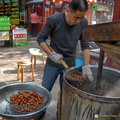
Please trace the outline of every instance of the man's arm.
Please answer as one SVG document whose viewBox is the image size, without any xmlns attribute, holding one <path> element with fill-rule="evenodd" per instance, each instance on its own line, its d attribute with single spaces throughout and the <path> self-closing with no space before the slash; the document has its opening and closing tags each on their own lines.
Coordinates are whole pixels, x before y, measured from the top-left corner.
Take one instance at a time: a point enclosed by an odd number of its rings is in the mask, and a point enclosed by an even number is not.
<svg viewBox="0 0 120 120">
<path fill-rule="evenodd" d="M 41 44 L 40 42 L 40 47 L 47 55 L 48 57 L 51 53 L 51 51 L 46 43 L 47 42 L 42 42 Z"/>
<path fill-rule="evenodd" d="M 45 24 L 39 34 L 37 38 L 37 41 L 40 47 L 47 55 L 48 56 L 49 56 L 51 52 L 47 44 L 46 45 L 46 41 L 51 32 L 52 30 L 53 32 L 53 28 L 51 28 L 51 24 L 52 20 L 51 22 L 50 18 L 48 18 Z"/>
<path fill-rule="evenodd" d="M 40 43 L 40 45 L 41 49 L 45 52 L 50 59 L 56 63 L 57 63 L 61 64 L 60 59 L 63 59 L 63 56 L 60 54 L 56 53 L 53 51 L 51 51 L 46 42 L 44 42 Z"/>
<path fill-rule="evenodd" d="M 84 66 L 82 68 L 82 74 L 86 76 L 87 76 L 88 79 L 92 82 L 93 81 L 92 72 L 90 68 L 90 64 L 89 66 L 90 62 L 90 50 L 88 49 L 84 49 L 83 52 Z"/>
<path fill-rule="evenodd" d="M 83 57 L 84 61 L 84 65 L 86 65 L 90 64 L 90 50 L 88 49 L 84 49 L 82 52 Z"/>
</svg>

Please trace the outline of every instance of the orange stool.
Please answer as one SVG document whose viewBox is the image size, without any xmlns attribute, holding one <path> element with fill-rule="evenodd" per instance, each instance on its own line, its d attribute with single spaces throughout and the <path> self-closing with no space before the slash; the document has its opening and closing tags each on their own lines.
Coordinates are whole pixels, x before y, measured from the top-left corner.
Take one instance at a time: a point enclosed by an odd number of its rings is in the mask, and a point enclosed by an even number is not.
<svg viewBox="0 0 120 120">
<path fill-rule="evenodd" d="M 34 59 L 34 68 L 36 68 L 36 57 L 38 56 L 42 56 L 42 70 L 44 70 L 44 57 L 43 53 L 39 52 L 38 54 L 31 54 L 31 63 L 32 63 Z"/>
<path fill-rule="evenodd" d="M 31 61 L 24 62 L 20 61 L 18 63 L 17 61 L 18 69 L 17 78 L 19 81 L 20 77 L 20 71 L 21 73 L 21 82 L 24 82 L 24 67 L 26 66 L 30 66 L 30 70 L 32 73 L 32 79 L 34 82 L 34 68 L 31 62 Z"/>
</svg>

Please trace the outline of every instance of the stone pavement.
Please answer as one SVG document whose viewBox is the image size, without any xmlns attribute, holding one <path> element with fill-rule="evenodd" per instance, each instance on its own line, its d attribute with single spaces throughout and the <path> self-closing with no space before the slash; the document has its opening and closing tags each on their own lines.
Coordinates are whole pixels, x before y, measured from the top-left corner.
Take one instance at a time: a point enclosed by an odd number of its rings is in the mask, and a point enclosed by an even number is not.
<svg viewBox="0 0 120 120">
<path fill-rule="evenodd" d="M 29 48 L 39 48 L 39 47 L 36 41 L 36 37 L 31 37 L 29 34 L 28 39 L 28 44 L 26 46 L 10 47 L 3 47 L 1 44 L 3 44 L 4 43 L 0 41 L 0 83 L 4 85 L 5 84 L 3 83 L 8 84 L 19 82 L 17 79 L 17 61 L 18 61 L 23 58 L 28 59 L 30 59 L 31 56 L 29 52 Z M 46 114 L 41 120 L 57 120 L 56 116 L 57 104 L 57 94 L 59 90 L 59 84 L 57 80 L 51 92 L 52 96 L 52 100 L 50 104 L 47 109 L 47 113 Z M 37 65 L 34 72 L 35 79 L 34 83 L 37 84 L 41 85 L 42 78 L 43 74 L 42 65 L 42 60 L 41 56 L 38 56 L 37 59 Z M 32 75 L 30 71 L 29 70 L 29 66 L 27 66 L 25 67 L 24 76 L 24 81 L 29 83 L 33 83 L 32 79 Z M 45 56 L 45 60 L 46 58 L 46 54 L 44 54 Z M 0 119 L 1 120 L 1 117 Z"/>
</svg>

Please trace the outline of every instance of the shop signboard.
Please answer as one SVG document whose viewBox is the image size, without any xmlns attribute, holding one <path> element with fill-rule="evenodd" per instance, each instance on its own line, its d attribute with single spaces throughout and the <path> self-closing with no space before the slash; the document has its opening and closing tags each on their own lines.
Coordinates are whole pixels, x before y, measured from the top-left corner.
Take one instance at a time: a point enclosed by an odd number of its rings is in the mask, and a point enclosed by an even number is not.
<svg viewBox="0 0 120 120">
<path fill-rule="evenodd" d="M 55 8 L 60 8 L 61 7 L 61 3 L 55 3 Z"/>
<path fill-rule="evenodd" d="M 109 12 L 109 8 L 106 6 L 95 4 L 92 5 L 92 10 L 104 11 Z"/>
<path fill-rule="evenodd" d="M 50 5 L 50 1 L 48 0 L 46 0 L 46 5 Z"/>
<path fill-rule="evenodd" d="M 0 31 L 0 41 L 5 41 L 10 40 L 10 36 L 9 31 Z"/>
<path fill-rule="evenodd" d="M 109 8 L 106 6 L 101 5 L 97 5 L 97 10 L 100 11 L 104 11 L 109 12 Z"/>
<path fill-rule="evenodd" d="M 68 3 L 64 3 L 64 7 L 65 9 L 68 8 L 69 4 Z"/>
<path fill-rule="evenodd" d="M 23 46 L 27 45 L 27 30 L 25 29 L 16 29 L 12 31 L 13 35 L 13 41 L 12 44 L 13 42 L 13 47 L 19 46 Z"/>
<path fill-rule="evenodd" d="M 44 5 L 45 13 L 45 20 L 49 17 L 50 7 L 50 5 Z"/>
</svg>

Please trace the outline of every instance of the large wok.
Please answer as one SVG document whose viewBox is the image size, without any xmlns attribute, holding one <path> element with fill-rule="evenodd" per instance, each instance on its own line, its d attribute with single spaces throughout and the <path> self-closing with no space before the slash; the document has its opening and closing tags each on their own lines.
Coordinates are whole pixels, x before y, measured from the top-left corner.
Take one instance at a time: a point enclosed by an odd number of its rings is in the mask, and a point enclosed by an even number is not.
<svg viewBox="0 0 120 120">
<path fill-rule="evenodd" d="M 13 83 L 15 84 L 4 85 L 6 86 L 0 87 L 0 116 L 6 119 L 11 120 L 27 120 L 38 117 L 42 111 L 43 110 L 48 106 L 51 101 L 51 95 L 49 91 L 45 88 L 39 85 L 31 83 Z M 20 113 L 15 114 L 12 112 L 11 111 L 9 103 L 5 100 L 5 93 L 11 90 L 19 90 L 17 89 L 22 90 L 27 90 L 27 89 L 40 92 L 42 95 L 43 93 L 43 97 L 45 97 L 47 99 L 45 103 L 42 105 L 40 109 L 34 112 L 29 113 L 25 114 L 18 114 Z"/>
</svg>

